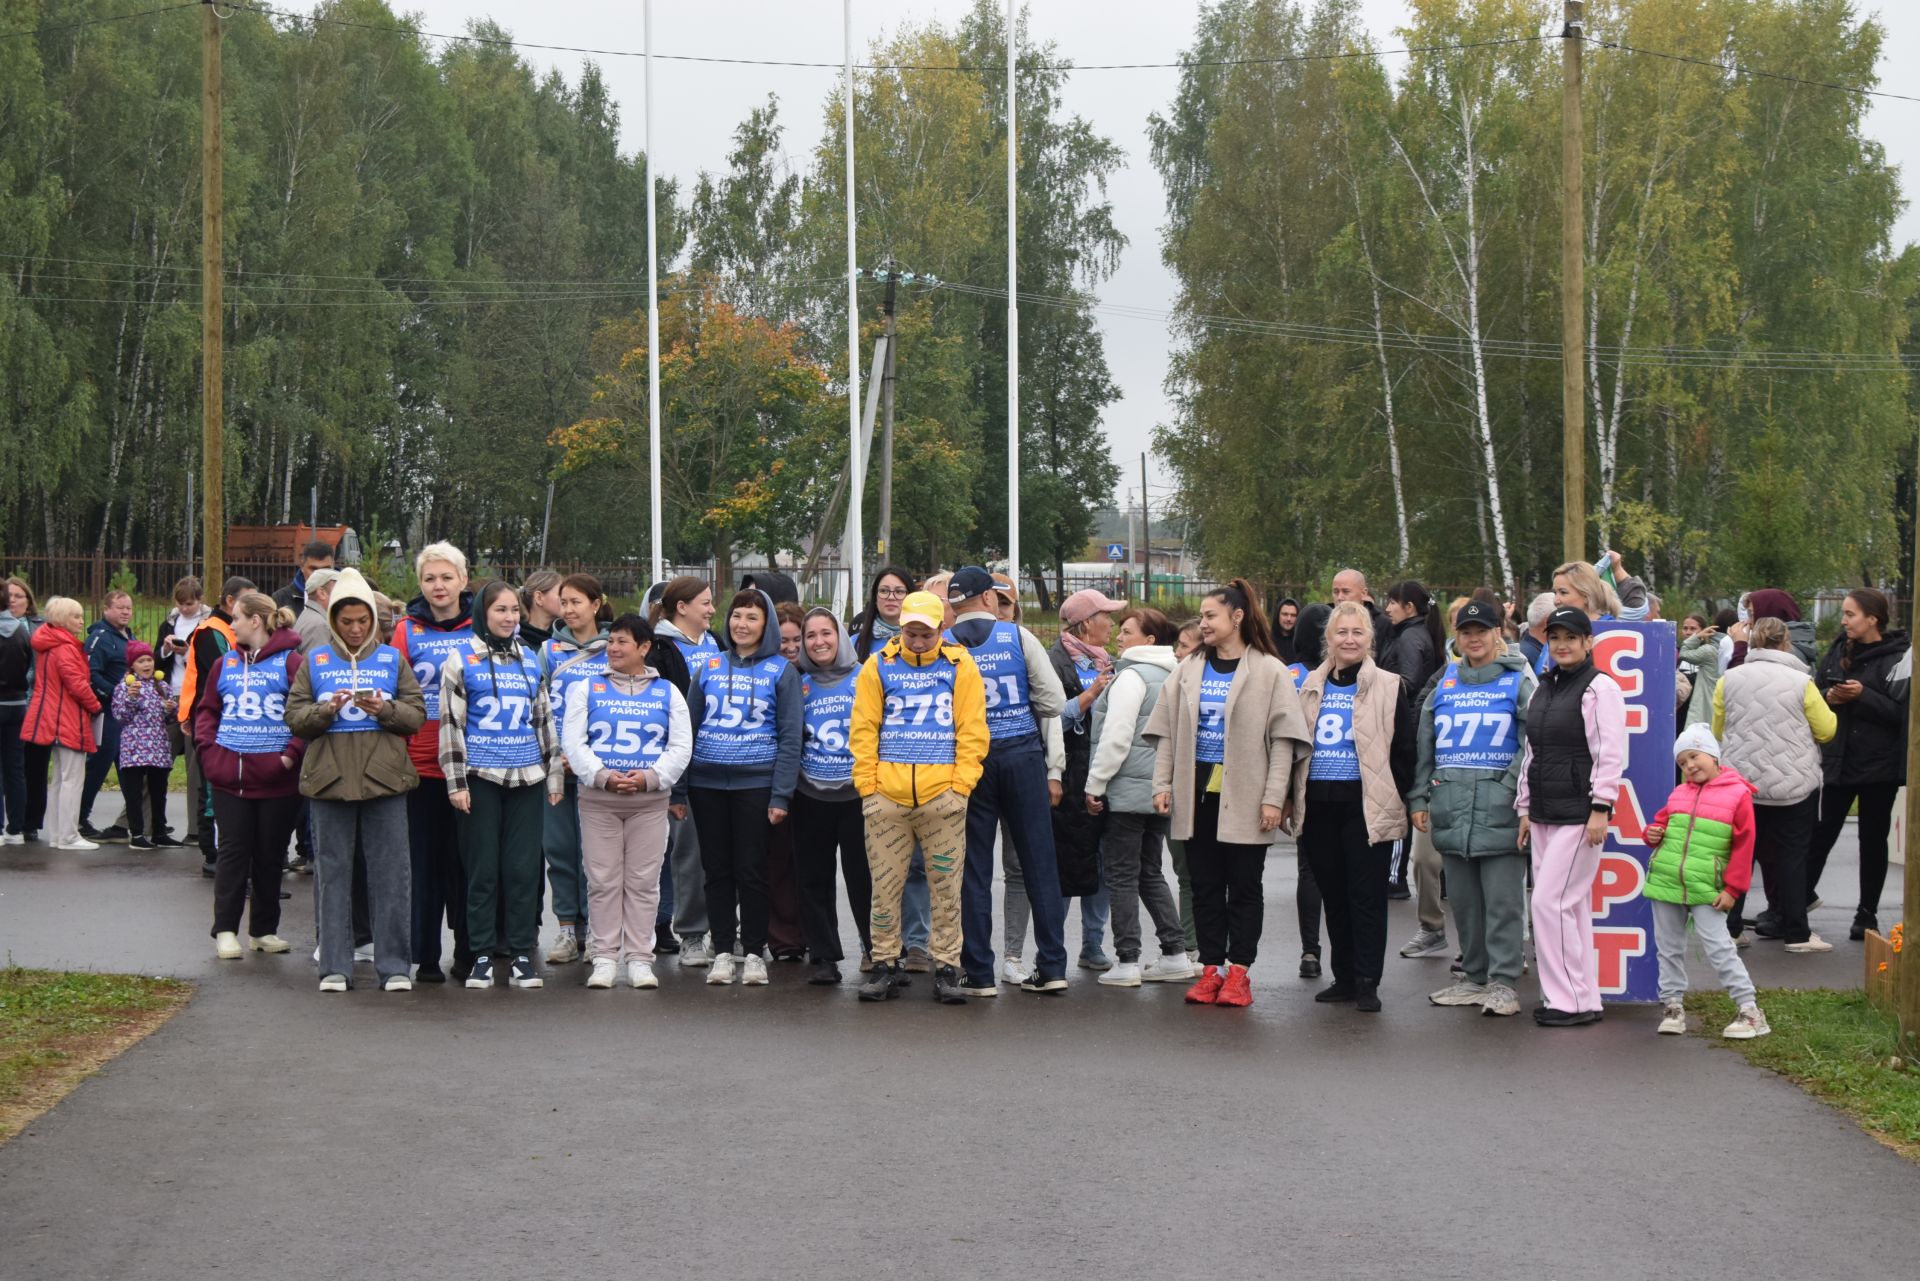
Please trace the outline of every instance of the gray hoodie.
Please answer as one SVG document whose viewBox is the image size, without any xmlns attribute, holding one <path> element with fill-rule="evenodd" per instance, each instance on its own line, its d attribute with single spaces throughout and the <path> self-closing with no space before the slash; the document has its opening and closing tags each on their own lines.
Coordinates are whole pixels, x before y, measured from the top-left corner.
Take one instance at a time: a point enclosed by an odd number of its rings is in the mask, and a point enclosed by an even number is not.
<svg viewBox="0 0 1920 1281">
<path fill-rule="evenodd" d="M 8 649 L 12 655 L 12 662 L 0 661 L 0 673 L 8 673 L 17 670 L 17 678 L 0 675 L 0 706 L 23 706 L 29 701 L 33 669 L 33 658 L 29 643 L 33 627 L 29 620 L 17 617 L 0 608 L 0 646 Z"/>
<path fill-rule="evenodd" d="M 799 666 L 804 678 L 803 683 L 837 686 L 852 677 L 860 666 L 852 639 L 831 610 L 824 607 L 816 607 L 807 613 L 803 627 L 817 617 L 831 621 L 839 638 L 838 650 L 833 660 L 825 664 L 815 663 L 803 649 Z M 850 781 L 843 784 L 822 784 L 807 776 L 803 763 L 798 789 L 801 794 L 822 802 L 850 802 L 858 799 L 858 793 Z"/>
<path fill-rule="evenodd" d="M 718 661 L 718 668 L 691 662 L 692 682 L 687 700 L 697 754 L 700 728 L 705 716 L 707 696 L 703 679 L 710 670 L 715 676 L 729 675 L 736 667 L 751 667 L 770 659 L 779 661 L 782 668 L 776 682 L 775 722 L 778 744 L 775 760 L 767 766 L 725 765 L 693 759 L 686 776 L 689 787 L 716 790 L 747 790 L 764 787 L 770 788 L 769 807 L 788 810 L 799 778 L 804 712 L 800 672 L 779 655 L 780 631 L 772 602 L 765 592 L 759 592 L 767 620 L 759 645 L 753 655 L 741 654 L 731 646 L 708 658 Z"/>
</svg>

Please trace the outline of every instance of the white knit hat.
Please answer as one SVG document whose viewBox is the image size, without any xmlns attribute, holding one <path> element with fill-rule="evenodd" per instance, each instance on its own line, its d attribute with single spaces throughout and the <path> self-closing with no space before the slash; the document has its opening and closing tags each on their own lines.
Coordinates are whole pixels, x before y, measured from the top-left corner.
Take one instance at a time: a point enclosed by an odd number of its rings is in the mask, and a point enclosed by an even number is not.
<svg viewBox="0 0 1920 1281">
<path fill-rule="evenodd" d="M 1690 751 L 1698 751 L 1719 760 L 1722 754 L 1720 745 L 1708 726 L 1703 723 L 1695 723 L 1687 727 L 1678 737 L 1675 744 L 1674 751 L 1676 762 L 1683 753 Z"/>
</svg>

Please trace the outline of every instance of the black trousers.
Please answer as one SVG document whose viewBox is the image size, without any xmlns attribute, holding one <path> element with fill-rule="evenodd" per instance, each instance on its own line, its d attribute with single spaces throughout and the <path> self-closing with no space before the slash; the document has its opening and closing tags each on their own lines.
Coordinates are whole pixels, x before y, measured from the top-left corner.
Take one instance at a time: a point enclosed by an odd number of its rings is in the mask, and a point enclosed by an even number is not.
<svg viewBox="0 0 1920 1281">
<path fill-rule="evenodd" d="M 744 955 L 758 954 L 766 945 L 770 910 L 767 881 L 770 787 L 729 790 L 697 787 L 689 789 L 690 805 L 699 840 L 706 887 L 710 928 L 716 952 L 729 951 Z"/>
<path fill-rule="evenodd" d="M 411 958 L 415 964 L 438 966 L 441 960 L 442 920 L 454 935 L 454 964 L 463 970 L 471 966 L 475 955 L 471 945 L 467 911 L 468 883 L 462 856 L 459 823 L 443 780 L 427 779 L 407 795 L 411 898 Z M 355 928 L 357 944 L 365 898 L 365 860 L 355 857 Z M 489 933 L 504 938 L 504 931 L 495 929 Z"/>
<path fill-rule="evenodd" d="M 243 906 L 248 905 L 248 933 L 256 939 L 277 932 L 280 918 L 280 886 L 288 845 L 299 806 L 299 796 L 247 799 L 215 789 L 213 795 L 218 840 L 214 884 L 214 921 L 211 933 L 238 932 Z"/>
<path fill-rule="evenodd" d="M 1264 894 L 1262 880 L 1269 846 L 1226 843 L 1218 839 L 1219 795 L 1203 790 L 1207 768 L 1197 769 L 1196 804 L 1193 831 L 1186 845 L 1187 868 L 1192 891 L 1195 925 L 1201 965 L 1217 966 L 1228 963 L 1250 967 L 1256 959 L 1264 920 Z"/>
<path fill-rule="evenodd" d="M 165 811 L 169 770 L 161 767 L 123 767 L 117 772 L 127 814 L 127 827 L 132 838 L 166 835 Z M 151 819 L 151 832 L 148 825 L 149 810 Z"/>
<path fill-rule="evenodd" d="M 1820 799 L 1816 793 L 1790 805 L 1755 805 L 1755 861 L 1764 875 L 1764 886 L 1769 909 L 1776 918 L 1775 928 L 1786 943 L 1806 942 L 1810 935 L 1808 920 L 1808 859 Z"/>
<path fill-rule="evenodd" d="M 23 743 L 25 778 L 25 821 L 20 831 L 43 833 L 47 806 L 52 753 L 52 746 Z M 9 815 L 9 825 L 14 822 Z"/>
<path fill-rule="evenodd" d="M 800 884 L 801 915 L 808 951 L 815 962 L 844 960 L 837 914 L 836 851 L 840 875 L 845 879 L 848 904 L 855 918 L 863 952 L 871 949 L 870 925 L 872 884 L 865 848 L 865 825 L 861 802 L 857 796 L 843 801 L 825 801 L 796 793 L 790 817 Z"/>
<path fill-rule="evenodd" d="M 1859 886 L 1858 912 L 1876 916 L 1888 869 L 1888 843 L 1894 803 L 1900 784 L 1890 782 L 1854 786 L 1828 785 L 1820 795 L 1819 816 L 1809 853 L 1806 886 L 1806 901 L 1818 896 L 1818 885 L 1833 847 L 1843 829 L 1850 808 L 1858 800 Z"/>
<path fill-rule="evenodd" d="M 1387 941 L 1387 888 L 1393 842 L 1369 844 L 1362 803 L 1323 800 L 1309 803 L 1300 841 L 1301 853 L 1308 859 L 1323 898 L 1330 952 L 1329 962 L 1336 980 L 1360 988 L 1377 987 L 1383 973 Z"/>
<path fill-rule="evenodd" d="M 1323 911 L 1322 896 L 1310 863 L 1303 851 L 1298 851 L 1298 870 L 1296 900 L 1297 917 L 1303 955 L 1309 953 L 1317 957 L 1321 954 L 1321 923 Z"/>
</svg>

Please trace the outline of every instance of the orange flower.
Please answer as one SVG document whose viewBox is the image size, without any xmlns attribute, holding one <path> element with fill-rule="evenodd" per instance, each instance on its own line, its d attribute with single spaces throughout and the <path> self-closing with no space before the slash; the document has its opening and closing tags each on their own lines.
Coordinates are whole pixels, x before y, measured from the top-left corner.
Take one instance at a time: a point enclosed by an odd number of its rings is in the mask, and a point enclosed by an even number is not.
<svg viewBox="0 0 1920 1281">
<path fill-rule="evenodd" d="M 1888 964 L 1885 962 L 1880 962 L 1877 968 L 1878 972 L 1885 973 L 1888 969 Z"/>
</svg>

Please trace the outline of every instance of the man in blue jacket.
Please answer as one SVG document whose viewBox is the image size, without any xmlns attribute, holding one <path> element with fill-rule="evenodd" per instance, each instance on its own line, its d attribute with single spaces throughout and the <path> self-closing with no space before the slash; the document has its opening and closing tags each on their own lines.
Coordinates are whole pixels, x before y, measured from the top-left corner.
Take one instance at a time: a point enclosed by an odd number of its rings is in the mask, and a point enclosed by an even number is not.
<svg viewBox="0 0 1920 1281">
<path fill-rule="evenodd" d="M 132 597 L 124 591 L 112 591 L 107 594 L 103 615 L 89 630 L 86 643 L 91 685 L 103 708 L 110 707 L 114 688 L 128 672 L 127 647 L 133 636 L 130 627 L 133 611 Z M 80 813 L 82 838 L 98 842 L 125 842 L 129 835 L 122 818 L 104 830 L 94 830 L 88 818 L 108 773 L 117 760 L 120 732 L 119 723 L 108 713 L 99 717 L 98 748 L 88 760 L 84 774 Z"/>
</svg>

